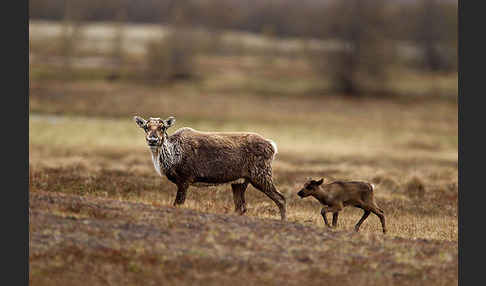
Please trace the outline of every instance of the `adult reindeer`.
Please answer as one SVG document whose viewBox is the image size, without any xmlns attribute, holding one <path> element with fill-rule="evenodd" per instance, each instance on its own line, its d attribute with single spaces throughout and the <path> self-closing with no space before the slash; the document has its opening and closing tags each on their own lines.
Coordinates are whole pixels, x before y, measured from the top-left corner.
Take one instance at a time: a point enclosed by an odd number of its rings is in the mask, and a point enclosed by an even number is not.
<svg viewBox="0 0 486 286">
<path fill-rule="evenodd" d="M 241 215 L 246 212 L 245 191 L 249 183 L 272 199 L 279 208 L 282 221 L 286 219 L 286 199 L 274 186 L 272 178 L 272 168 L 271 164 L 277 152 L 277 148 L 275 143 L 255 133 L 241 132 L 202 132 L 186 127 L 179 129 L 169 136 L 166 131 L 175 124 L 175 117 L 170 117 L 164 120 L 157 118 L 151 118 L 147 120 L 135 115 L 134 119 L 138 126 L 145 131 L 145 138 L 151 153 L 154 166 L 159 175 L 165 174 L 170 181 L 177 185 L 177 194 L 173 206 L 184 204 L 188 187 L 193 186 L 199 187 L 224 184 L 231 184 L 235 206 L 235 211 Z"/>
</svg>

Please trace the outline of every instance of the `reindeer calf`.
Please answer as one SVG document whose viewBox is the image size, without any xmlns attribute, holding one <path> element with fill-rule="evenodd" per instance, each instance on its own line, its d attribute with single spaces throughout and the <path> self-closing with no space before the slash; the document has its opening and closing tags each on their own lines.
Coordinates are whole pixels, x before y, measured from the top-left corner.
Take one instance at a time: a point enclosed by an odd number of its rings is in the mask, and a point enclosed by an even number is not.
<svg viewBox="0 0 486 286">
<path fill-rule="evenodd" d="M 359 231 L 361 225 L 371 212 L 379 217 L 382 225 L 383 233 L 386 233 L 385 220 L 384 211 L 378 207 L 374 199 L 373 191 L 374 187 L 373 185 L 366 182 L 352 181 L 336 181 L 329 183 L 323 184 L 324 179 L 322 177 L 319 181 L 309 180 L 304 184 L 304 188 L 299 191 L 298 194 L 301 198 L 312 196 L 325 206 L 320 210 L 325 223 L 329 228 L 331 226 L 328 222 L 326 215 L 327 211 L 333 213 L 333 217 L 332 226 L 336 228 L 338 216 L 338 212 L 342 210 L 345 206 L 350 205 L 364 210 L 364 214 L 355 226 L 355 231 Z"/>
</svg>

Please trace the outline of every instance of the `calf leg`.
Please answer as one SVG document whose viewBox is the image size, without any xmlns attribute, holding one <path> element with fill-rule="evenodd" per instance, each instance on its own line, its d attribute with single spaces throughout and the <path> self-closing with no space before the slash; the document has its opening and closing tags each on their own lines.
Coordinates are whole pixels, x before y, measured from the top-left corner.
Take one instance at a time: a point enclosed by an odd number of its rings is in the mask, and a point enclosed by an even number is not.
<svg viewBox="0 0 486 286">
<path fill-rule="evenodd" d="M 383 233 L 385 234 L 387 230 L 386 231 L 385 220 L 384 211 L 379 208 L 376 205 L 369 210 L 379 217 L 382 227 Z"/>
<path fill-rule="evenodd" d="M 257 189 L 261 191 L 271 199 L 272 199 L 279 209 L 280 210 L 281 220 L 286 220 L 286 200 L 284 196 L 279 192 L 277 190 L 273 183 L 273 182 L 271 178 L 272 177 L 266 176 L 261 179 L 253 179 L 251 180 L 251 184 Z"/>
<path fill-rule="evenodd" d="M 332 226 L 335 228 L 337 226 L 338 216 L 338 212 L 334 212 L 333 215 Z"/>
<path fill-rule="evenodd" d="M 356 225 L 355 226 L 355 231 L 358 232 L 361 225 L 367 218 L 369 216 L 370 212 L 369 210 L 364 210 L 364 214 L 363 215 Z"/>
<path fill-rule="evenodd" d="M 321 214 L 323 218 L 325 225 L 329 227 L 330 229 L 331 227 L 331 226 L 328 221 L 326 215 L 326 213 L 325 208 L 322 208 L 321 210 Z"/>
<path fill-rule="evenodd" d="M 342 210 L 343 206 L 340 204 L 336 205 L 330 206 L 324 206 L 321 210 L 321 214 L 323 218 L 326 225 L 331 228 L 331 226 L 328 221 L 326 215 L 327 212 L 332 212 L 333 214 L 333 226 L 338 223 L 337 222 L 338 212 Z"/>
<path fill-rule="evenodd" d="M 178 187 L 176 197 L 173 203 L 173 206 L 181 205 L 184 204 L 186 197 L 187 190 L 189 185 L 187 184 L 180 184 L 176 186 Z"/>
<path fill-rule="evenodd" d="M 235 206 L 235 212 L 241 215 L 242 215 L 247 211 L 245 199 L 244 195 L 248 184 L 246 181 L 245 183 L 239 184 L 232 184 L 233 197 Z"/>
</svg>

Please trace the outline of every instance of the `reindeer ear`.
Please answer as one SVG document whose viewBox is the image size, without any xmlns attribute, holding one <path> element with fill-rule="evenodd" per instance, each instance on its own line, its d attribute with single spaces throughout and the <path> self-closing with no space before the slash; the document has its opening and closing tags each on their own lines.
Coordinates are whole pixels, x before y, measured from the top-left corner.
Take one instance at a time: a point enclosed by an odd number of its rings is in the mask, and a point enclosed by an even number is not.
<svg viewBox="0 0 486 286">
<path fill-rule="evenodd" d="M 165 128 L 166 127 L 168 128 L 174 125 L 176 120 L 175 119 L 175 118 L 171 116 L 169 117 L 165 120 L 164 121 Z"/>
<path fill-rule="evenodd" d="M 144 128 L 147 122 L 147 121 L 142 118 L 138 116 L 134 116 L 134 120 L 136 123 L 140 128 Z"/>
<path fill-rule="evenodd" d="M 324 179 L 324 178 L 319 179 L 321 180 L 316 181 L 317 186 L 318 185 L 321 185 L 323 183 Z"/>
</svg>

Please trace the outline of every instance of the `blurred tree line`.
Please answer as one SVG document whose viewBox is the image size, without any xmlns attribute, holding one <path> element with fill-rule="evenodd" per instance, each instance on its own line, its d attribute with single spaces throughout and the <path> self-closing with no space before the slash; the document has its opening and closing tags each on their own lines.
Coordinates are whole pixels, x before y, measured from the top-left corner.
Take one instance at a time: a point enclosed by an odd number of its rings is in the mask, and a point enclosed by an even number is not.
<svg viewBox="0 0 486 286">
<path fill-rule="evenodd" d="M 318 72 L 322 72 L 331 77 L 335 90 L 354 95 L 364 92 L 385 92 L 387 67 L 397 62 L 430 72 L 457 71 L 457 1 L 443 0 L 323 0 L 264 0 L 97 0 L 29 0 L 30 19 L 42 19 L 68 21 L 79 23 L 86 21 L 135 22 L 166 24 L 172 26 L 172 31 L 168 37 L 169 41 L 155 41 L 146 47 L 149 59 L 148 64 L 152 66 L 150 76 L 154 78 L 188 78 L 191 74 L 191 59 L 195 53 L 191 37 L 184 28 L 202 27 L 211 31 L 236 30 L 260 33 L 274 37 L 287 37 L 329 39 L 336 40 L 343 45 L 331 55 L 322 55 L 317 52 L 313 54 L 312 62 Z M 419 51 L 418 56 L 403 60 L 396 57 L 396 42 L 414 47 Z M 122 58 L 122 51 L 114 45 L 114 57 Z M 65 46 L 73 45 L 69 40 L 65 40 Z"/>
</svg>

